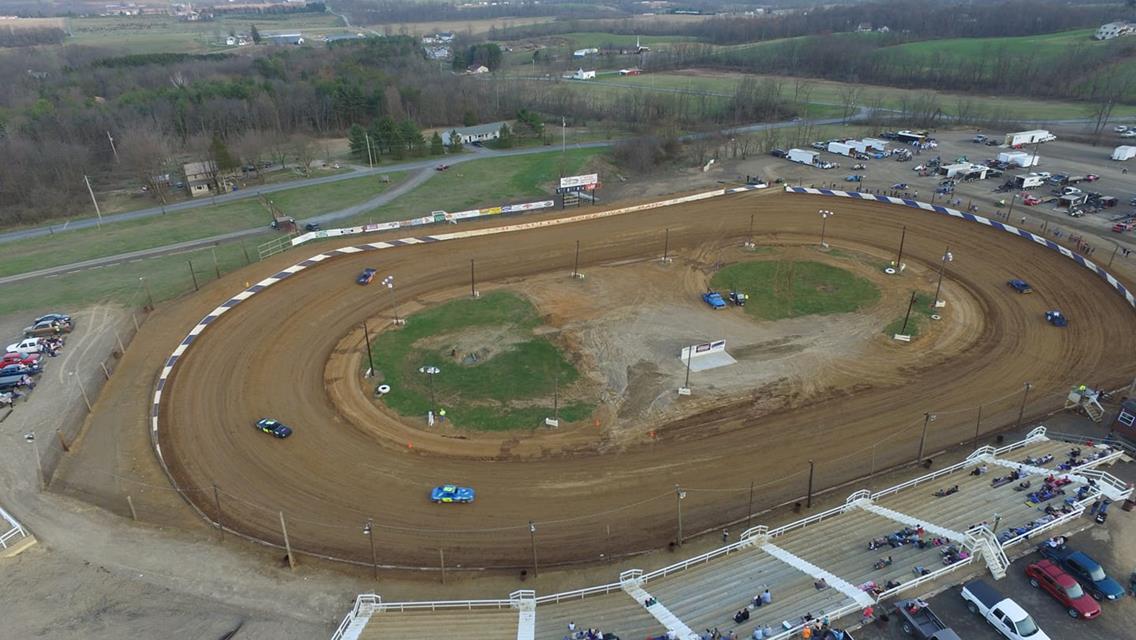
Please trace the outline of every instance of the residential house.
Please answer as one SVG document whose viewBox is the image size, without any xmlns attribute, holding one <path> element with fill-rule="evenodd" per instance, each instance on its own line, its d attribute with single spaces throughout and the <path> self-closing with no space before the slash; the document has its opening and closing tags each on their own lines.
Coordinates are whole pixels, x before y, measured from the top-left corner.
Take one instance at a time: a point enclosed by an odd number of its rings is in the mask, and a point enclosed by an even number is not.
<svg viewBox="0 0 1136 640">
<path fill-rule="evenodd" d="M 500 138 L 500 131 L 505 122 L 497 122 L 469 127 L 463 127 L 450 129 L 440 132 L 443 144 L 448 146 L 452 144 L 451 134 L 456 133 L 462 144 L 468 144 L 476 142 L 484 142 Z"/>
<path fill-rule="evenodd" d="M 488 73 L 489 69 L 484 65 L 477 65 L 475 66 L 471 66 L 467 68 L 467 73 L 474 74 L 481 74 Z"/>
<path fill-rule="evenodd" d="M 216 188 L 218 180 L 218 173 L 216 163 L 212 160 L 204 162 L 193 162 L 183 165 L 183 172 L 185 176 L 185 183 L 187 191 L 191 197 L 196 197 L 208 195 Z"/>
<path fill-rule="evenodd" d="M 596 79 L 596 71 L 592 70 L 586 71 L 580 68 L 577 71 L 571 74 L 563 76 L 566 79 L 581 80 Z"/>
<path fill-rule="evenodd" d="M 450 58 L 452 54 L 450 48 L 447 46 L 424 46 L 423 49 L 425 55 L 428 60 L 445 60 Z"/>
</svg>

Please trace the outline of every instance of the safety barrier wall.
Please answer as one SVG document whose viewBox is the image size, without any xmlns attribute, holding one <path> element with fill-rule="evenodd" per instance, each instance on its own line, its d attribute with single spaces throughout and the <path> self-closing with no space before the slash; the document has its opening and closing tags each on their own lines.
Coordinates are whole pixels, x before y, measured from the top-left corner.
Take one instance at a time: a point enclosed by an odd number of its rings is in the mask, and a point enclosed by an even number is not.
<svg viewBox="0 0 1136 640">
<path fill-rule="evenodd" d="M 150 409 L 151 443 L 161 466 L 171 484 L 199 516 L 215 527 L 222 526 L 209 518 L 193 501 L 188 499 L 169 471 L 158 440 L 160 410 L 163 391 L 176 365 L 196 339 L 216 320 L 231 309 L 265 289 L 326 260 L 339 256 L 398 247 L 517 232 L 547 227 L 565 225 L 660 208 L 767 188 L 764 183 L 709 191 L 658 201 L 603 211 L 505 226 L 398 239 L 344 247 L 323 252 L 286 268 L 242 290 L 211 311 L 194 326 L 167 359 L 158 376 Z M 234 530 L 233 532 L 249 540 L 271 546 L 279 546 Z"/>
<path fill-rule="evenodd" d="M 1131 292 L 1114 276 L 1102 267 L 1067 248 L 1036 234 L 981 216 L 915 200 L 874 194 L 836 190 L 786 186 L 786 193 L 811 194 L 874 201 L 905 206 L 930 212 L 946 215 L 989 226 L 1034 242 L 1055 251 L 1097 274 L 1126 299 L 1132 308 L 1136 308 L 1136 296 Z"/>
</svg>

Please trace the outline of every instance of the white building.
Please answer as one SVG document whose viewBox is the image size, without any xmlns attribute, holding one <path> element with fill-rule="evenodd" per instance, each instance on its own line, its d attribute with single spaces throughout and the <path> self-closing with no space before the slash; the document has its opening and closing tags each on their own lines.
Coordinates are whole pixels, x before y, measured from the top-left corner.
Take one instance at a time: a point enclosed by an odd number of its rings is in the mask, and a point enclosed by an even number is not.
<svg viewBox="0 0 1136 640">
<path fill-rule="evenodd" d="M 596 79 L 596 71 L 592 70 L 586 71 L 581 68 L 569 75 L 564 76 L 565 79 L 582 80 Z"/>
<path fill-rule="evenodd" d="M 501 129 L 505 122 L 497 122 L 469 127 L 454 128 L 440 132 L 440 136 L 444 145 L 450 146 L 451 142 L 452 134 L 456 134 L 463 144 L 469 144 L 475 142 L 483 142 L 500 138 Z"/>
<path fill-rule="evenodd" d="M 582 58 L 592 54 L 598 54 L 599 50 L 596 48 L 585 48 L 583 49 L 575 50 L 573 53 L 573 57 Z"/>
<path fill-rule="evenodd" d="M 1132 23 L 1122 22 L 1117 21 L 1105 24 L 1099 27 L 1093 37 L 1097 40 L 1104 40 L 1113 39 L 1125 35 L 1132 34 L 1136 28 Z"/>
</svg>

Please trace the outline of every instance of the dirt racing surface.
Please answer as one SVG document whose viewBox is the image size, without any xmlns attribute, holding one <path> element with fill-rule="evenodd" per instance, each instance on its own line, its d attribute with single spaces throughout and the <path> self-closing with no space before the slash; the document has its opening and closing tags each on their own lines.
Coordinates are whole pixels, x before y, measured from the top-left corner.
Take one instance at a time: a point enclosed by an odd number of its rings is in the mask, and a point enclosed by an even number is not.
<svg viewBox="0 0 1136 640">
<path fill-rule="evenodd" d="M 925 411 L 936 414 L 927 436 L 927 452 L 973 438 L 979 404 L 983 432 L 1016 421 L 1025 381 L 1032 382 L 1025 416 L 1057 408 L 1070 384 L 1116 386 L 1132 379 L 1132 309 L 1094 275 L 1055 253 L 987 227 L 906 208 L 801 195 L 748 194 L 591 222 L 337 258 L 270 288 L 223 316 L 194 343 L 165 389 L 159 442 L 177 480 L 197 506 L 237 531 L 280 543 L 280 512 L 285 513 L 293 548 L 370 563 L 370 549 L 361 525 L 372 517 L 378 564 L 437 566 L 442 548 L 448 567 L 519 567 L 531 564 L 531 520 L 541 565 L 589 561 L 665 546 L 676 537 L 676 507 L 681 507 L 685 536 L 746 515 L 751 482 L 755 509 L 804 494 L 810 458 L 816 462 L 816 487 L 828 486 L 916 457 Z M 594 360 L 593 375 L 614 399 L 597 413 L 597 423 L 487 437 L 425 429 L 420 421 L 396 419 L 371 402 L 359 381 L 362 321 L 389 317 L 391 300 L 385 289 L 358 287 L 353 278 L 366 265 L 397 277 L 401 313 L 469 293 L 469 259 L 476 259 L 480 288 L 504 286 L 523 291 L 563 329 L 577 330 L 578 350 Z M 828 225 L 825 240 L 863 265 L 883 266 L 896 253 L 901 227 L 907 225 L 904 274 L 882 282 L 884 296 L 872 310 L 776 328 L 733 327 L 694 297 L 716 265 L 749 258 L 738 249 L 755 214 L 755 242 L 787 252 L 807 252 L 817 241 L 820 207 L 839 213 Z M 948 271 L 942 323 L 909 346 L 885 339 L 881 326 L 903 313 L 905 290 L 932 291 L 939 258 L 948 243 L 955 258 Z M 681 401 L 666 394 L 680 374 L 665 354 L 687 342 L 721 336 L 741 346 L 740 364 L 692 377 L 695 396 Z M 140 334 L 152 372 L 223 292 L 215 290 L 166 310 Z M 448 481 L 477 488 L 477 501 L 470 505 L 434 505 L 426 498 L 431 487 Z M 138 401 L 117 402 L 104 392 L 95 421 L 130 420 L 145 428 Z M 659 293 L 643 305 L 606 303 L 627 277 Z M 269 415 L 294 427 L 295 435 L 283 441 L 253 430 L 252 422 Z M 661 254 L 665 227 L 677 261 L 668 267 L 647 263 Z M 1071 319 L 1064 330 L 1047 325 L 1041 314 L 1058 307 Z M 1017 296 L 1005 284 L 1013 277 L 1027 278 L 1037 293 Z M 576 240 L 580 240 L 582 281 L 569 280 Z M 809 357 L 784 352 L 797 339 Z M 613 356 L 600 350 L 603 343 L 626 352 Z M 669 280 L 680 296 L 664 295 Z"/>
</svg>

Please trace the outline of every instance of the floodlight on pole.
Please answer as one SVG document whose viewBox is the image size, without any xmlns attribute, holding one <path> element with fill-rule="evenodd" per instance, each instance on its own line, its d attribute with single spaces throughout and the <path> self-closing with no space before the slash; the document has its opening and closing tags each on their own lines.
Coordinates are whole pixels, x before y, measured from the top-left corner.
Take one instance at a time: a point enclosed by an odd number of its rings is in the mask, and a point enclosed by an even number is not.
<svg viewBox="0 0 1136 640">
<path fill-rule="evenodd" d="M 394 275 L 388 275 L 381 281 L 381 285 L 386 287 L 392 293 L 392 307 L 393 321 L 395 325 L 399 325 L 403 324 L 398 315 L 398 304 L 394 278 Z"/>
<path fill-rule="evenodd" d="M 835 215 L 834 212 L 826 210 L 820 210 L 819 213 L 822 219 L 822 225 L 820 237 L 820 245 L 821 249 L 827 249 L 828 245 L 825 241 L 825 232 L 827 219 Z"/>
<path fill-rule="evenodd" d="M 681 547 L 683 543 L 683 529 L 682 502 L 686 496 L 686 492 L 676 483 L 675 488 L 677 511 L 677 544 Z"/>
<path fill-rule="evenodd" d="M 935 296 L 932 302 L 933 307 L 937 307 L 940 306 L 939 299 L 946 264 L 949 262 L 953 262 L 953 256 L 948 245 L 942 257 L 938 277 L 938 282 Z"/>
<path fill-rule="evenodd" d="M 373 577 L 377 582 L 378 576 L 376 553 L 373 535 L 374 529 L 373 519 L 368 518 L 363 527 L 363 533 L 369 538 L 373 573 Z"/>
<path fill-rule="evenodd" d="M 24 439 L 33 446 L 35 457 L 38 481 L 38 485 L 41 490 L 44 489 L 45 482 L 44 481 L 42 462 L 35 432 L 32 431 L 24 435 Z"/>
<path fill-rule="evenodd" d="M 431 409 L 436 410 L 437 406 L 433 380 L 434 376 L 440 373 L 440 368 L 430 365 L 426 365 L 419 368 L 419 372 L 427 376 L 431 399 Z"/>
</svg>

